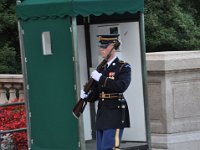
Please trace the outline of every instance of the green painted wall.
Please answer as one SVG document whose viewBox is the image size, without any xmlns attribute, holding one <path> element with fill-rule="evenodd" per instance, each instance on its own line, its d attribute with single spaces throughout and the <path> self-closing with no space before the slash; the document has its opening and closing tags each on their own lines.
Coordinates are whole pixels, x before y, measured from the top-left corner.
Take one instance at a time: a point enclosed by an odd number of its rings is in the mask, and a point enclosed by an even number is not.
<svg viewBox="0 0 200 150">
<path fill-rule="evenodd" d="M 21 23 L 24 33 L 23 37 L 24 39 L 25 55 L 27 59 L 26 67 L 27 75 L 27 80 L 29 87 L 29 103 L 31 115 L 30 121 L 31 123 L 31 138 L 33 139 L 33 143 L 31 146 L 31 150 L 78 150 L 78 122 L 73 116 L 71 111 L 75 103 L 75 93 L 74 86 L 75 82 L 74 75 L 74 64 L 72 59 L 73 55 L 71 33 L 69 29 L 70 25 L 70 21 L 69 17 L 65 18 L 47 19 L 41 20 L 43 19 L 25 21 Z M 52 48 L 53 55 L 43 55 L 42 46 L 42 32 L 49 30 L 51 34 Z"/>
</svg>

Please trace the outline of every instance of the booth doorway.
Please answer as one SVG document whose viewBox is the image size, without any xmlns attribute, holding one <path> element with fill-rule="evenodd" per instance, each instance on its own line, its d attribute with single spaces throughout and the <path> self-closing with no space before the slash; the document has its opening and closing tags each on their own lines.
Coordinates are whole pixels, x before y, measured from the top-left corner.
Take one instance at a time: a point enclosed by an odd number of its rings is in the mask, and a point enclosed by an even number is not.
<svg viewBox="0 0 200 150">
<path fill-rule="evenodd" d="M 146 120 L 145 115 L 144 92 L 143 88 L 142 67 L 141 52 L 140 26 L 139 21 L 129 21 L 131 20 L 123 22 L 119 21 L 117 22 L 95 23 L 84 25 L 78 25 L 77 29 L 78 37 L 79 60 L 80 76 L 80 84 L 82 88 L 87 81 L 91 71 L 95 69 L 101 61 L 102 59 L 99 54 L 98 48 L 98 44 L 97 35 L 104 34 L 120 34 L 119 38 L 122 44 L 117 52 L 117 56 L 121 59 L 131 64 L 132 70 L 132 81 L 128 89 L 124 94 L 127 100 L 129 107 L 131 126 L 130 128 L 125 128 L 122 141 L 122 147 L 131 147 L 131 149 L 144 150 L 148 148 L 147 131 Z M 94 104 L 87 105 L 87 106 L 83 114 L 84 137 L 86 142 L 86 147 L 94 147 L 95 143 L 95 118 L 97 107 L 97 102 Z"/>
</svg>

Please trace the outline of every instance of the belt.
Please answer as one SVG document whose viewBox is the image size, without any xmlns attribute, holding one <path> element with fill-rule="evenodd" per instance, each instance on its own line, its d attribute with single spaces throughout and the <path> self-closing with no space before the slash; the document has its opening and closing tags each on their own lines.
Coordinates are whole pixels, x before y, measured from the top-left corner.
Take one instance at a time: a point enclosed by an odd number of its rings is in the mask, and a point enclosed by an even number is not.
<svg viewBox="0 0 200 150">
<path fill-rule="evenodd" d="M 103 100 L 106 99 L 120 99 L 124 98 L 123 95 L 123 93 L 106 93 L 102 92 L 103 93 L 100 93 L 99 97 L 101 97 L 99 98 Z"/>
</svg>

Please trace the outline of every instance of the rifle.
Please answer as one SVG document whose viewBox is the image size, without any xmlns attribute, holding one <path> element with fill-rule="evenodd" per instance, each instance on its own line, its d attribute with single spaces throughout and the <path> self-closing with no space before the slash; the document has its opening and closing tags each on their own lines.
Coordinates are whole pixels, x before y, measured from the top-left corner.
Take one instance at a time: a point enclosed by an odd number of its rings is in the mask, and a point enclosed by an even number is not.
<svg viewBox="0 0 200 150">
<path fill-rule="evenodd" d="M 87 100 L 85 100 L 81 98 L 79 100 L 74 107 L 72 112 L 74 116 L 78 119 L 83 112 L 85 108 L 85 107 L 87 104 Z M 115 43 L 113 47 L 110 51 L 109 53 L 103 61 L 98 65 L 96 69 L 98 72 L 102 72 L 102 71 L 107 63 L 109 58 L 110 58 L 112 50 L 117 47 L 119 47 L 120 43 L 121 42 L 116 42 L 118 43 Z M 84 89 L 83 89 L 86 94 L 90 91 L 93 86 L 95 82 L 95 80 L 94 79 L 90 77 L 90 78 L 86 84 L 85 83 Z"/>
</svg>

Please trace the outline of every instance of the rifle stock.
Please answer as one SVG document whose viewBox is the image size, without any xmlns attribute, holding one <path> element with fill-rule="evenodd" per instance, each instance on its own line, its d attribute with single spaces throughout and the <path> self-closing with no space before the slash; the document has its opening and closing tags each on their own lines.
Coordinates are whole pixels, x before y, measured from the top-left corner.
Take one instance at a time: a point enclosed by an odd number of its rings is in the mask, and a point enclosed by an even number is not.
<svg viewBox="0 0 200 150">
<path fill-rule="evenodd" d="M 73 115 L 78 119 L 83 112 L 85 108 L 86 104 L 87 106 L 87 101 L 83 99 L 79 99 L 79 100 L 74 107 L 72 111 Z M 97 67 L 96 69 L 98 72 L 102 72 L 102 69 L 103 71 L 105 65 L 107 64 L 108 60 L 110 57 L 111 53 L 114 48 L 119 46 L 121 44 L 119 43 L 115 43 L 113 47 L 110 51 L 106 58 L 104 59 L 103 60 Z M 91 89 L 93 86 L 95 82 L 96 81 L 92 78 L 90 78 L 88 82 L 87 82 L 84 87 L 84 91 L 87 95 L 88 93 Z"/>
<path fill-rule="evenodd" d="M 74 116 L 78 119 L 83 111 L 84 111 L 84 109 L 87 103 L 88 102 L 82 99 L 79 99 L 79 100 L 73 109 L 73 111 L 72 111 Z"/>
<path fill-rule="evenodd" d="M 83 99 L 79 99 L 79 100 L 74 107 L 72 111 L 73 115 L 78 119 L 83 112 L 85 108 L 86 104 L 87 106 L 87 101 Z M 84 91 L 86 94 L 90 91 L 93 86 L 93 85 L 95 82 L 96 81 L 92 78 L 91 77 L 87 83 L 86 83 L 84 87 Z M 101 61 L 105 63 L 102 64 L 101 62 L 102 66 L 102 67 L 99 67 L 100 65 L 97 67 L 97 71 L 100 72 L 100 70 L 98 69 L 102 68 L 103 68 L 103 67 L 106 63 L 108 61 L 104 62 L 105 61 Z"/>
</svg>

